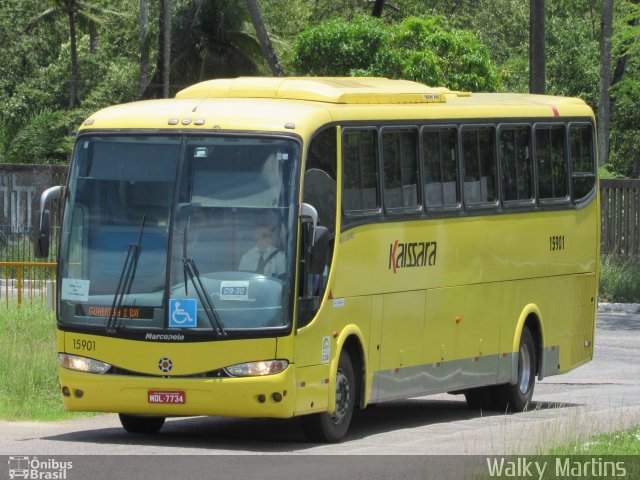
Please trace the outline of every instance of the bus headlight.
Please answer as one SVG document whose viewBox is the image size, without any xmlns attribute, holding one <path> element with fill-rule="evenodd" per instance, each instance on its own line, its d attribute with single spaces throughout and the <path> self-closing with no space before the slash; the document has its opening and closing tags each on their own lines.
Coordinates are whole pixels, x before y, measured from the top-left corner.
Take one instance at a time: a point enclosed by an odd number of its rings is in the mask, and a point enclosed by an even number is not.
<svg viewBox="0 0 640 480">
<path fill-rule="evenodd" d="M 271 375 L 279 373 L 285 370 L 288 365 L 288 361 L 284 360 L 269 360 L 267 361 L 249 362 L 226 367 L 224 370 L 231 376 L 237 377 L 260 376 Z"/>
<path fill-rule="evenodd" d="M 109 364 L 85 357 L 60 353 L 58 355 L 60 364 L 64 367 L 72 370 L 90 373 L 96 373 L 101 374 L 106 372 L 112 367 Z"/>
</svg>

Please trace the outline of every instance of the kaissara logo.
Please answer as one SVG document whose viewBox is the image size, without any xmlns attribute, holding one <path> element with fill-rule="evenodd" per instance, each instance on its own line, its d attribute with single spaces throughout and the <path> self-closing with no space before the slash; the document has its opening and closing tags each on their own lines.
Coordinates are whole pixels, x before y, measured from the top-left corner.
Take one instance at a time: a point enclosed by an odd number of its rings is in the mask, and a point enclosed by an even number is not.
<svg viewBox="0 0 640 480">
<path fill-rule="evenodd" d="M 437 242 L 433 241 L 423 242 L 415 242 L 401 243 L 397 240 L 390 244 L 389 257 L 389 263 L 388 267 L 395 274 L 398 269 L 420 267 L 436 266 Z"/>
</svg>

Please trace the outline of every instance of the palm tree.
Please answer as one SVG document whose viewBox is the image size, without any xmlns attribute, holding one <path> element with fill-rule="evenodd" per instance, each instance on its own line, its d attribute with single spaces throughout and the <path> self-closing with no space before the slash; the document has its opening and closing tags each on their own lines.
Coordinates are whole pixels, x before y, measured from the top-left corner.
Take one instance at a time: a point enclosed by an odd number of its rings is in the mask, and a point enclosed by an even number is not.
<svg viewBox="0 0 640 480">
<path fill-rule="evenodd" d="M 105 22 L 106 15 L 115 13 L 102 8 L 94 4 L 81 0 L 49 0 L 49 8 L 33 19 L 30 23 L 30 30 L 44 21 L 48 21 L 60 16 L 65 16 L 68 22 L 70 46 L 70 78 L 69 109 L 76 108 L 77 100 L 78 72 L 77 33 L 76 27 L 78 22 L 94 27 Z"/>
<path fill-rule="evenodd" d="M 149 60 L 149 21 L 147 0 L 140 0 L 139 7 L 140 48 L 140 70 L 139 91 L 139 95 L 142 95 L 147 87 L 149 80 L 150 65 Z"/>
<path fill-rule="evenodd" d="M 602 21 L 600 61 L 600 86 L 599 97 L 598 120 L 597 124 L 598 130 L 598 152 L 599 164 L 603 165 L 607 163 L 609 151 L 610 110 L 611 106 L 610 85 L 611 87 L 611 41 L 613 25 L 613 0 L 603 0 L 602 5 Z"/>
<path fill-rule="evenodd" d="M 177 87 L 187 86 L 204 79 L 248 75 L 265 74 L 269 72 L 260 44 L 252 31 L 244 1 L 238 0 L 190 0 L 179 5 L 178 9 L 174 11 L 170 48 L 170 59 L 171 83 Z M 153 78 L 142 95 L 143 98 L 156 98 L 162 96 L 159 86 L 163 84 L 161 62 L 158 62 Z"/>
<path fill-rule="evenodd" d="M 284 72 L 278 60 L 277 56 L 270 39 L 263 20 L 257 0 L 247 0 L 247 5 L 250 17 L 253 24 L 264 55 L 271 69 L 272 73 L 276 76 L 284 76 Z"/>
<path fill-rule="evenodd" d="M 169 98 L 170 75 L 171 63 L 171 15 L 170 0 L 160 0 L 159 31 L 158 56 L 158 69 L 161 76 L 162 84 L 162 98 Z"/>
<path fill-rule="evenodd" d="M 374 17 L 380 18 L 382 16 L 383 10 L 385 6 L 385 0 L 375 0 L 373 9 L 372 14 L 373 18 Z"/>
<path fill-rule="evenodd" d="M 545 16 L 545 4 L 544 0 L 530 0 L 530 83 L 530 93 L 534 93 L 545 94 L 545 28 L 544 24 Z"/>
</svg>

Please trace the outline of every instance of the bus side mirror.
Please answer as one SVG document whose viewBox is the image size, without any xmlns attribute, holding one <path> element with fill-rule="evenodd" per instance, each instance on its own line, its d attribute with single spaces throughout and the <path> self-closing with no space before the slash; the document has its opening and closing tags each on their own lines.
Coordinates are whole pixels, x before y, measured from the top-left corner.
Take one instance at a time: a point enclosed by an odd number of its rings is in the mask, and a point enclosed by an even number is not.
<svg viewBox="0 0 640 480">
<path fill-rule="evenodd" d="M 319 275 L 323 274 L 326 264 L 326 259 L 329 242 L 329 232 L 327 227 L 321 226 L 314 227 L 313 237 L 315 238 L 315 242 L 310 246 L 310 256 L 309 265 L 307 273 L 314 275 Z"/>
<path fill-rule="evenodd" d="M 33 247 L 34 245 L 34 256 L 37 258 L 46 258 L 49 256 L 50 232 L 50 210 L 45 210 L 40 212 L 38 223 L 35 227 Z"/>
<path fill-rule="evenodd" d="M 43 192 L 40 199 L 40 213 L 38 217 L 38 222 L 35 227 L 34 236 L 34 256 L 37 258 L 47 258 L 49 253 L 51 230 L 51 216 L 50 212 L 46 207 L 48 203 L 61 197 L 64 191 L 64 186 L 56 186 L 48 189 Z"/>
</svg>

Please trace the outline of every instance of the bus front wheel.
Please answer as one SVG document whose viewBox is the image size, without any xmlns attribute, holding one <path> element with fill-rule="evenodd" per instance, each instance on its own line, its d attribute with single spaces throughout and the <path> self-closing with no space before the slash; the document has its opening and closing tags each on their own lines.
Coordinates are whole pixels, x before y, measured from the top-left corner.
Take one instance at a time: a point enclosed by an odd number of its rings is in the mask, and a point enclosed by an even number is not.
<svg viewBox="0 0 640 480">
<path fill-rule="evenodd" d="M 158 433 L 164 424 L 166 417 L 139 416 L 123 414 L 119 414 L 120 421 L 123 427 L 127 432 L 137 434 L 154 434 Z"/>
<path fill-rule="evenodd" d="M 343 350 L 340 356 L 336 376 L 336 407 L 333 414 L 325 413 L 308 415 L 301 417 L 302 426 L 306 436 L 310 440 L 316 442 L 330 443 L 339 441 L 345 436 L 350 424 L 354 409 L 356 394 L 356 388 L 355 378 L 352 360 L 347 352 Z"/>
</svg>

